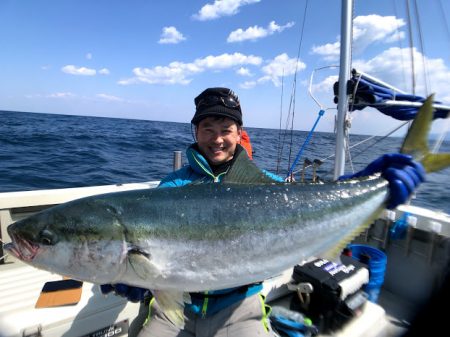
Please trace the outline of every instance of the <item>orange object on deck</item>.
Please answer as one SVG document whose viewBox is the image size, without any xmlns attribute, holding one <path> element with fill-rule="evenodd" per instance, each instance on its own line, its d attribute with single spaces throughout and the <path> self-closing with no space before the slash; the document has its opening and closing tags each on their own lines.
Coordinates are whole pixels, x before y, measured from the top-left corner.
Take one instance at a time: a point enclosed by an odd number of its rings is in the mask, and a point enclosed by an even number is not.
<svg viewBox="0 0 450 337">
<path fill-rule="evenodd" d="M 244 130 L 242 130 L 241 137 L 240 145 L 243 146 L 247 153 L 249 158 L 252 160 L 253 159 L 252 156 L 253 152 L 252 147 L 248 133 Z"/>
</svg>

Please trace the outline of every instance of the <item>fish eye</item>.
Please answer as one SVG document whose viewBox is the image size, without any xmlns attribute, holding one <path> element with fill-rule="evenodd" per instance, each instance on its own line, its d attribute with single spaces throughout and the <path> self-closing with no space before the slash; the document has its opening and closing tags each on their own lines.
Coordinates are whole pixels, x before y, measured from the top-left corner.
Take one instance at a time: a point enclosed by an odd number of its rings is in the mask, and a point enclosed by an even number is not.
<svg viewBox="0 0 450 337">
<path fill-rule="evenodd" d="M 131 254 L 136 254 L 145 256 L 147 259 L 151 259 L 151 254 L 149 254 L 149 253 L 142 250 L 136 247 L 129 249 L 128 253 Z"/>
<path fill-rule="evenodd" d="M 56 243 L 56 237 L 53 232 L 50 231 L 46 229 L 45 229 L 41 231 L 40 236 L 40 243 L 44 245 L 52 245 Z"/>
</svg>

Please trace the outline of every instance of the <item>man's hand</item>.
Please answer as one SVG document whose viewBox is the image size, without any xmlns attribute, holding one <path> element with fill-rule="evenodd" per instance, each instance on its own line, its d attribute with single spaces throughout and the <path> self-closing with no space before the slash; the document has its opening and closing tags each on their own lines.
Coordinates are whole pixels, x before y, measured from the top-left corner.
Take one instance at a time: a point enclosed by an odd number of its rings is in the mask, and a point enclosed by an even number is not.
<svg viewBox="0 0 450 337">
<path fill-rule="evenodd" d="M 407 201 L 415 190 L 425 179 L 425 170 L 421 164 L 413 160 L 411 156 L 402 154 L 385 154 L 372 162 L 364 169 L 354 174 L 341 176 L 339 179 L 340 180 L 371 175 L 378 172 L 389 182 L 389 198 L 387 202 L 387 208 L 393 209 Z"/>
<path fill-rule="evenodd" d="M 139 302 L 143 301 L 146 297 L 151 295 L 150 291 L 147 289 L 136 287 L 129 286 L 124 284 L 119 283 L 114 285 L 110 284 L 106 284 L 100 285 L 101 292 L 104 294 L 109 294 L 107 293 L 113 292 L 119 296 L 126 297 L 128 301 L 135 302 Z"/>
</svg>

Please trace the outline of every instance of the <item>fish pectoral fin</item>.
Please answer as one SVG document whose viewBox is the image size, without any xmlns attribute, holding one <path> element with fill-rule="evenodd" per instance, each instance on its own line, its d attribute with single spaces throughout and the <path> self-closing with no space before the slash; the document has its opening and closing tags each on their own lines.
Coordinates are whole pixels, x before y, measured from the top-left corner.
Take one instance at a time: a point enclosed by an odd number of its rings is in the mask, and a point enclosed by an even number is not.
<svg viewBox="0 0 450 337">
<path fill-rule="evenodd" d="M 158 268 L 153 264 L 148 256 L 142 254 L 136 253 L 128 253 L 128 262 L 131 267 L 135 273 L 138 277 L 144 280 L 148 279 L 152 279 L 161 274 Z"/>
<path fill-rule="evenodd" d="M 170 291 L 152 290 L 152 293 L 161 309 L 170 321 L 176 326 L 181 329 L 183 329 L 185 324 L 184 307 L 184 293 L 180 291 Z"/>
</svg>

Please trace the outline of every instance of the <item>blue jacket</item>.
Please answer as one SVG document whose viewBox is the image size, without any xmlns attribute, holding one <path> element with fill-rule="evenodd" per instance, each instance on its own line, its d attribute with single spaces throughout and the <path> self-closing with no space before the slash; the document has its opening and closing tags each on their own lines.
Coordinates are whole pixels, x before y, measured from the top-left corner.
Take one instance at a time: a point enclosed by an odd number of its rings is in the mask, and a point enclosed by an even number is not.
<svg viewBox="0 0 450 337">
<path fill-rule="evenodd" d="M 191 293 L 191 304 L 186 304 L 186 308 L 197 314 L 201 315 L 204 317 L 212 315 L 225 308 L 249 296 L 259 293 L 262 289 L 262 284 L 258 283 L 236 288 L 231 288 L 203 293 Z M 206 159 L 194 148 L 194 143 L 186 150 L 186 154 L 189 165 L 187 165 L 178 170 L 171 173 L 160 182 L 159 188 L 172 187 L 177 187 L 189 184 L 194 181 L 203 180 L 206 182 L 220 182 L 228 171 L 215 175 Z M 262 169 L 266 175 L 275 181 L 282 182 L 282 178 Z M 241 147 L 238 152 L 246 152 Z"/>
<path fill-rule="evenodd" d="M 220 182 L 226 173 L 225 172 L 215 176 L 206 159 L 194 148 L 194 143 L 185 150 L 189 165 L 187 165 L 178 170 L 171 173 L 162 179 L 158 187 L 177 187 L 186 185 L 194 181 L 202 180 L 206 182 Z M 283 182 L 284 180 L 280 177 L 272 173 L 265 170 L 261 170 L 269 177 L 278 182 Z"/>
</svg>

